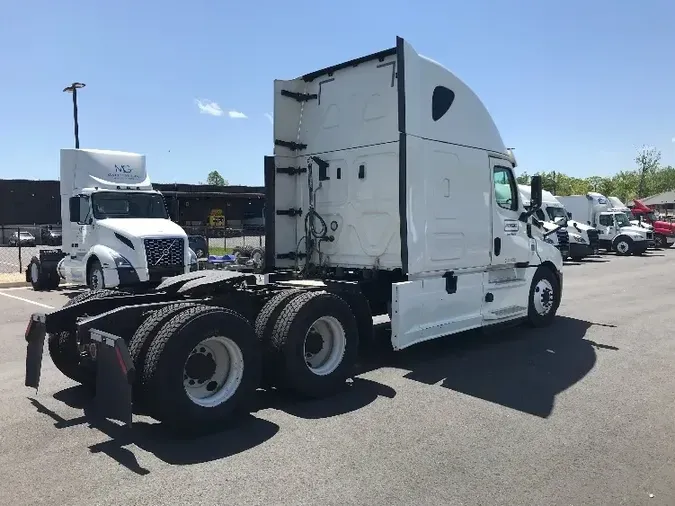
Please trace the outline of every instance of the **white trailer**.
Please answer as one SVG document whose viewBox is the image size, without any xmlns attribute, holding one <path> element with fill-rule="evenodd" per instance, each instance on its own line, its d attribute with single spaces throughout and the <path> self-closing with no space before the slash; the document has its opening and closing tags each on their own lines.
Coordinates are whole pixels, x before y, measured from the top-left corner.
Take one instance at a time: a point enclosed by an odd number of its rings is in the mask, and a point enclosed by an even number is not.
<svg viewBox="0 0 675 506">
<path fill-rule="evenodd" d="M 94 289 L 115 288 L 133 289 L 142 285 L 159 284 L 163 278 L 188 272 L 196 267 L 196 256 L 189 247 L 186 233 L 180 226 L 170 220 L 162 194 L 153 189 L 146 168 L 146 157 L 140 154 L 96 149 L 62 149 L 60 159 L 60 182 L 62 237 L 62 248 L 53 250 L 41 250 L 38 256 L 33 257 L 26 270 L 26 279 L 37 290 L 55 289 L 62 280 Z"/>
<path fill-rule="evenodd" d="M 585 195 L 561 196 L 556 197 L 570 213 L 570 217 L 593 227 L 599 231 L 600 246 L 608 251 L 614 251 L 619 255 L 641 255 L 648 249 L 650 242 L 653 242 L 653 232 L 640 227 L 633 226 L 623 212 L 614 210 L 608 200 L 604 195 L 594 192 L 590 192 Z"/>
<path fill-rule="evenodd" d="M 52 355 L 64 373 L 82 381 L 114 382 L 116 386 L 96 394 L 102 406 L 122 406 L 113 415 L 130 422 L 132 397 L 158 418 L 181 432 L 221 424 L 245 408 L 264 377 L 266 383 L 310 397 L 324 397 L 338 390 L 353 372 L 360 346 L 373 339 L 373 315 L 390 315 L 392 348 L 399 351 L 421 342 L 479 327 L 520 320 L 539 327 L 552 324 L 561 300 L 563 281 L 561 253 L 539 237 L 531 216 L 541 204 L 541 179 L 533 178 L 531 208 L 526 210 L 517 190 L 514 155 L 507 150 L 489 113 L 471 89 L 443 66 L 416 53 L 410 45 L 398 37 L 396 47 L 286 81 L 274 81 L 274 155 L 265 158 L 266 210 L 266 273 L 259 277 L 243 273 L 202 271 L 169 278 L 150 293 L 130 295 L 92 295 L 46 315 L 34 315 L 28 330 L 27 386 L 39 384 L 40 338 L 55 336 Z"/>
</svg>

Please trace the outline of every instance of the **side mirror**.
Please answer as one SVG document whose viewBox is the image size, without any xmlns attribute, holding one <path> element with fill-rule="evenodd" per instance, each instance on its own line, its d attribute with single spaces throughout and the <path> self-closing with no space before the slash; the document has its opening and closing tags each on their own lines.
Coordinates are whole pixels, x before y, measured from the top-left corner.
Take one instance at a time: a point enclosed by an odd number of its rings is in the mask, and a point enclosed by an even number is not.
<svg viewBox="0 0 675 506">
<path fill-rule="evenodd" d="M 571 212 L 567 212 L 567 216 L 569 220 L 570 219 L 572 218 L 572 214 Z"/>
<path fill-rule="evenodd" d="M 541 208 L 543 198 L 542 193 L 542 181 L 541 176 L 537 175 L 532 176 L 530 186 L 531 184 L 531 209 L 535 210 Z"/>
<path fill-rule="evenodd" d="M 80 215 L 80 198 L 76 196 L 69 199 L 69 218 L 71 223 L 79 223 L 81 218 Z"/>
</svg>

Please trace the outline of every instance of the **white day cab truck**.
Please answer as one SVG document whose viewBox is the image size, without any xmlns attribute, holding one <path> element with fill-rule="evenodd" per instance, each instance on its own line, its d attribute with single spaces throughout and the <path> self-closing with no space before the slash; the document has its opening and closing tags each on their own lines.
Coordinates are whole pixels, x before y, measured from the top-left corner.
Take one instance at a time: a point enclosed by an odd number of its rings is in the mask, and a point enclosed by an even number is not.
<svg viewBox="0 0 675 506">
<path fill-rule="evenodd" d="M 266 214 L 266 274 L 259 275 L 228 271 L 201 271 L 170 277 L 153 290 L 137 295 L 97 289 L 73 299 L 61 309 L 32 315 L 27 330 L 26 386 L 39 387 L 43 341 L 47 337 L 52 360 L 65 375 L 96 388 L 95 404 L 104 416 L 131 423 L 133 412 L 145 412 L 181 433 L 217 428 L 249 410 L 256 388 L 269 385 L 311 398 L 326 397 L 341 389 L 353 373 L 358 354 L 373 338 L 373 316 L 390 317 L 392 348 L 398 351 L 428 340 L 494 324 L 522 321 L 539 328 L 554 323 L 563 287 L 562 258 L 557 248 L 537 238 L 531 216 L 541 203 L 541 179 L 532 179 L 531 210 L 526 210 L 518 194 L 514 160 L 482 102 L 464 83 L 438 63 L 419 55 L 399 37 L 394 48 L 274 84 L 274 156 L 265 157 Z"/>
<path fill-rule="evenodd" d="M 563 260 L 566 260 L 570 255 L 570 247 L 571 239 L 566 227 L 553 220 L 548 220 L 543 217 L 543 212 L 540 208 L 534 210 L 533 216 L 538 226 L 534 230 L 540 240 L 552 245 L 560 251 Z M 528 185 L 518 185 L 519 195 L 522 200 L 524 207 L 529 209 L 531 205 L 531 187 Z M 542 200 L 543 198 L 543 189 L 542 191 Z"/>
<path fill-rule="evenodd" d="M 41 250 L 38 256 L 32 258 L 26 270 L 26 281 L 31 283 L 35 291 L 57 289 L 61 280 L 93 289 L 121 288 L 127 290 L 148 289 L 159 284 L 164 278 L 193 271 L 197 264 L 196 256 L 189 247 L 186 232 L 169 218 L 162 194 L 153 189 L 146 168 L 146 157 L 140 154 L 94 149 L 62 149 L 60 155 L 60 182 L 62 237 L 61 249 Z"/>
<path fill-rule="evenodd" d="M 585 195 L 561 196 L 556 197 L 563 205 L 574 219 L 578 221 L 585 221 L 589 225 L 597 229 L 599 233 L 600 247 L 608 251 L 614 251 L 619 255 L 642 255 L 653 242 L 653 232 L 640 227 L 632 225 L 624 213 L 613 209 L 607 198 L 601 194 L 594 192 L 589 192 Z"/>
<path fill-rule="evenodd" d="M 550 229 L 556 227 L 566 230 L 568 234 L 568 256 L 563 255 L 565 259 L 570 258 L 577 261 L 590 256 L 598 255 L 600 250 L 599 233 L 595 228 L 580 222 L 571 219 L 571 216 L 560 201 L 550 192 L 542 190 L 542 204 L 540 209 L 535 212 L 534 216 L 541 221 L 547 223 L 546 227 Z M 519 185 L 523 194 L 529 195 L 530 190 L 529 186 L 523 185 Z"/>
</svg>

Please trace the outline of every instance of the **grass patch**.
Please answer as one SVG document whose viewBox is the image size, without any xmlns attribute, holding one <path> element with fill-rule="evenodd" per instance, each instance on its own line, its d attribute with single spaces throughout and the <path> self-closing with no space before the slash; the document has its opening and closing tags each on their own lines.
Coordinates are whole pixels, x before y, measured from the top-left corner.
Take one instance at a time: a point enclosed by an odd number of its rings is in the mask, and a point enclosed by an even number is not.
<svg viewBox="0 0 675 506">
<path fill-rule="evenodd" d="M 232 248 L 220 247 L 210 247 L 209 249 L 209 253 L 210 255 L 214 255 L 221 256 L 227 254 L 232 254 Z"/>
</svg>

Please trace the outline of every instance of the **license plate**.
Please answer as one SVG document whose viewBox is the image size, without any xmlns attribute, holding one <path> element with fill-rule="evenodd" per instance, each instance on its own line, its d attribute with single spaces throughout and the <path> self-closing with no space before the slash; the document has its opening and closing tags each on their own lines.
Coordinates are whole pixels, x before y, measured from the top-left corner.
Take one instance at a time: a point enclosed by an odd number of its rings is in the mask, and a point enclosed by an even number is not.
<svg viewBox="0 0 675 506">
<path fill-rule="evenodd" d="M 566 249 L 562 249 L 561 252 L 563 256 L 565 256 L 569 255 L 569 250 Z"/>
</svg>

